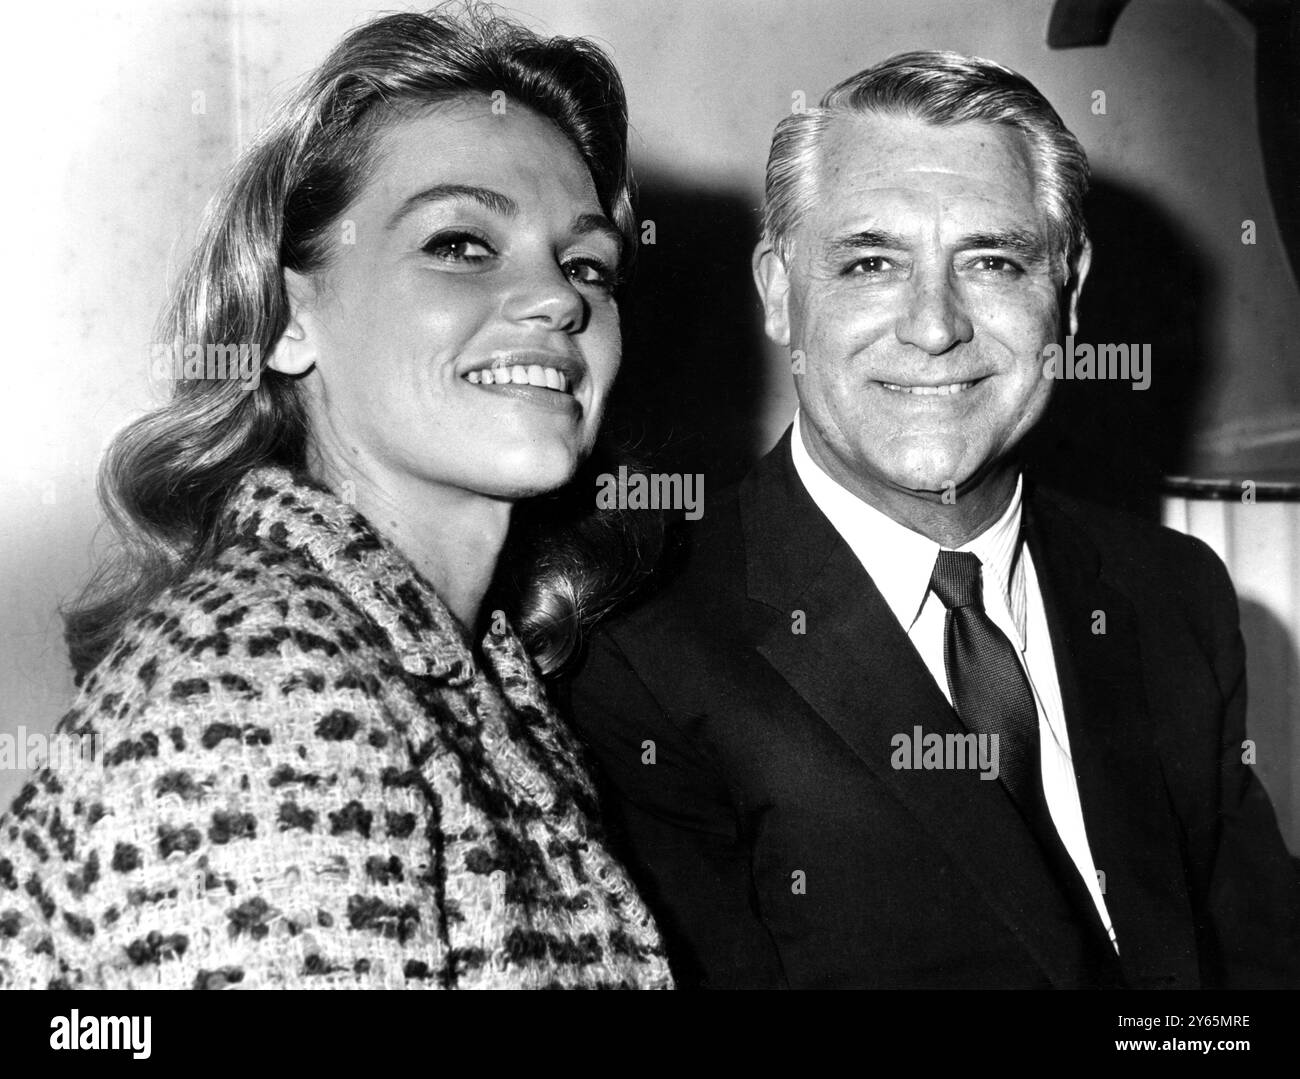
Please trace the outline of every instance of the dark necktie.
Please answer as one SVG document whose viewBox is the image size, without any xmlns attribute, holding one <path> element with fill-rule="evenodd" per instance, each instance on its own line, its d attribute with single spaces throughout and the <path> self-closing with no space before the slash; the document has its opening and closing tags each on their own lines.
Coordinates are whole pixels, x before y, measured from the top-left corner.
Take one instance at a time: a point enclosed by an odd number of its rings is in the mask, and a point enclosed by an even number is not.
<svg viewBox="0 0 1300 1079">
<path fill-rule="evenodd" d="M 980 559 L 972 553 L 940 550 L 929 585 L 946 608 L 944 653 L 946 673 L 953 705 L 966 729 L 978 735 L 997 734 L 999 778 L 1040 838 L 1050 842 L 1057 837 L 1042 790 L 1039 750 L 1038 716 L 1032 689 L 1011 643 L 985 611 L 982 596 Z"/>
<path fill-rule="evenodd" d="M 1123 976 L 1087 889 L 1054 824 L 1043 791 L 1039 753 L 1038 716 L 1033 693 L 1012 644 L 985 612 L 982 596 L 980 559 L 972 553 L 940 550 L 929 585 L 945 607 L 945 668 L 953 705 L 965 727 L 974 734 L 997 734 L 999 776 L 1039 843 L 1057 879 L 1074 906 L 1091 941 L 1089 978 L 1100 987 L 1123 985 Z"/>
</svg>

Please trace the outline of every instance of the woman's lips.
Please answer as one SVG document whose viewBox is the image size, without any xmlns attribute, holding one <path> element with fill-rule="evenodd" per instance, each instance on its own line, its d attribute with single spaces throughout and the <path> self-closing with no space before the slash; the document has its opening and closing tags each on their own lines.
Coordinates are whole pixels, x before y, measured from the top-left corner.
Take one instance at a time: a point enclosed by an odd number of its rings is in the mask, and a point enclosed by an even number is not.
<svg viewBox="0 0 1300 1079">
<path fill-rule="evenodd" d="M 535 384 L 530 380 L 516 382 L 513 378 L 507 381 L 499 381 L 495 378 L 490 382 L 470 380 L 468 374 L 464 378 L 479 392 L 515 400 L 555 413 L 574 416 L 581 412 L 581 405 L 570 390 L 553 389 L 547 386 L 544 377 L 542 384 Z"/>
</svg>

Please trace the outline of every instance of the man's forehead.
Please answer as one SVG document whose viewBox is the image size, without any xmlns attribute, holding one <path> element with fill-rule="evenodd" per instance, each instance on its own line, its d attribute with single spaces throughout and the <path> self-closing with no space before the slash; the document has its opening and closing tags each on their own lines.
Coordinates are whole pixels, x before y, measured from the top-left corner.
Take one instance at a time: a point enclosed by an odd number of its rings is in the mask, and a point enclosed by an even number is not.
<svg viewBox="0 0 1300 1079">
<path fill-rule="evenodd" d="M 817 233 L 831 233 L 839 230 L 879 228 L 901 233 L 938 231 L 955 237 L 958 233 L 1012 227 L 1031 232 L 1046 232 L 1047 224 L 1044 212 L 1028 197 L 1007 197 L 1003 193 L 983 194 L 970 191 L 959 180 L 952 184 L 934 183 L 936 177 L 926 176 L 926 184 L 915 187 L 863 185 L 855 189 L 853 198 L 832 197 L 819 199 L 804 221 Z"/>
<path fill-rule="evenodd" d="M 914 117 L 870 113 L 835 116 L 826 130 L 814 172 L 818 201 L 864 190 L 929 192 L 948 199 L 969 196 L 1004 200 L 1010 203 L 1034 201 L 1033 168 L 1026 137 L 1012 128 L 979 121 L 939 126 Z"/>
<path fill-rule="evenodd" d="M 845 227 L 859 228 L 882 225 L 902 227 L 907 219 L 924 220 L 952 229 L 982 229 L 1011 225 L 1034 232 L 1046 227 L 1035 192 L 1028 146 L 1020 132 L 998 125 L 974 122 L 937 126 L 912 117 L 867 114 L 834 118 L 825 135 L 813 178 L 815 194 L 805 221 L 819 234 Z"/>
</svg>

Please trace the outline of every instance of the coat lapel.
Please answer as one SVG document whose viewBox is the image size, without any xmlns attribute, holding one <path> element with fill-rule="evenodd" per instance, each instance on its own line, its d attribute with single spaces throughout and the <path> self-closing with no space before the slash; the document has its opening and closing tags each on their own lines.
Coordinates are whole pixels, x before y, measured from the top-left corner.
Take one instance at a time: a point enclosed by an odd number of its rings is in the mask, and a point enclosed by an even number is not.
<svg viewBox="0 0 1300 1079">
<path fill-rule="evenodd" d="M 1044 598 L 1086 831 L 1096 868 L 1106 876 L 1104 898 L 1116 932 L 1125 982 L 1134 987 L 1193 987 L 1199 984 L 1196 939 L 1180 854 L 1178 827 L 1168 799 L 1142 680 L 1142 657 L 1135 613 L 1129 600 L 1108 581 L 1098 553 L 1079 523 L 1048 498 L 1032 494 L 1026 500 L 1026 536 Z M 1105 633 L 1095 632 L 1101 613 L 1105 618 Z"/>
<path fill-rule="evenodd" d="M 921 727 L 925 733 L 962 734 L 965 730 L 865 570 L 808 495 L 792 466 L 788 433 L 741 487 L 749 597 L 787 615 L 758 645 L 759 652 L 958 864 L 1056 985 L 1079 985 L 1085 957 L 1061 943 L 1078 938 L 1076 913 L 1050 871 L 1042 853 L 1001 784 L 981 780 L 976 770 L 927 773 L 892 768 L 891 745 L 895 735 Z M 799 609 L 805 613 L 806 633 L 790 633 L 790 614 Z"/>
</svg>

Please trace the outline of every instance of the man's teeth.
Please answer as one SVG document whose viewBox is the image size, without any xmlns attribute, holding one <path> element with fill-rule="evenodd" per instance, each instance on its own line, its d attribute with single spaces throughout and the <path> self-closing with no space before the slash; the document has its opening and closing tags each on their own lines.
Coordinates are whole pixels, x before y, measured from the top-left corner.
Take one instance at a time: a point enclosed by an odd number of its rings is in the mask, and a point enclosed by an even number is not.
<svg viewBox="0 0 1300 1079">
<path fill-rule="evenodd" d="M 569 380 L 565 373 L 557 369 L 540 365 L 512 365 L 480 370 L 469 371 L 465 376 L 471 383 L 483 385 L 502 385 L 506 384 L 527 385 L 546 388 L 564 393 L 569 392 Z"/>
<path fill-rule="evenodd" d="M 916 395 L 950 395 L 958 393 L 974 385 L 973 381 L 936 386 L 905 386 L 887 383 L 881 383 L 887 390 Z"/>
</svg>

